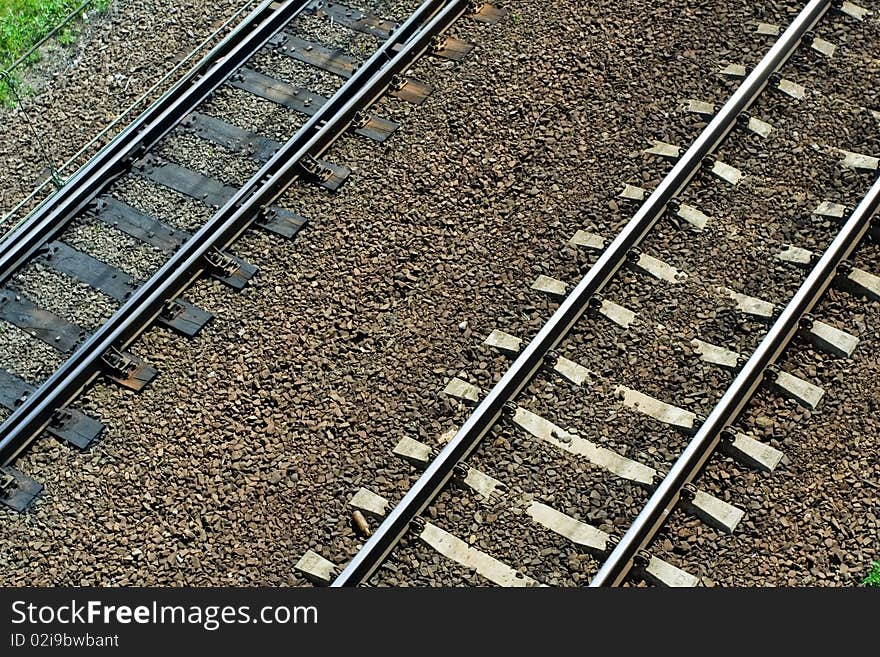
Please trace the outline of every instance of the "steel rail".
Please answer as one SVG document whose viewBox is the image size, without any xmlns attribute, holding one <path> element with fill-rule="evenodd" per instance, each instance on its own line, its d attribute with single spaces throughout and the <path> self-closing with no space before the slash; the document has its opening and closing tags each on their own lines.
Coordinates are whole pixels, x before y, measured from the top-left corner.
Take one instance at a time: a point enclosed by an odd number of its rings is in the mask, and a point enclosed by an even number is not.
<svg viewBox="0 0 880 657">
<path fill-rule="evenodd" d="M 0 244 L 0 285 L 4 282 L 46 242 L 58 235 L 75 216 L 111 182 L 128 170 L 133 160 L 141 155 L 172 129 L 191 111 L 271 39 L 273 35 L 307 7 L 309 0 L 287 0 L 274 10 L 272 0 L 264 0 L 250 15 L 213 49 L 183 78 L 73 175 L 68 182 L 36 209 L 25 222 Z"/>
<path fill-rule="evenodd" d="M 308 156 L 317 157 L 340 135 L 350 127 L 357 114 L 381 96 L 392 82 L 432 46 L 432 39 L 443 32 L 467 10 L 468 0 L 426 0 L 354 74 L 262 168 L 144 284 L 39 387 L 28 397 L 0 427 L 0 465 L 9 465 L 49 422 L 54 411 L 70 402 L 99 372 L 101 356 L 114 347 L 125 347 L 158 315 L 166 300 L 173 298 L 203 270 L 204 255 L 214 248 L 225 248 L 300 175 L 299 162 Z"/>
<path fill-rule="evenodd" d="M 410 522 L 431 502 L 452 476 L 456 465 L 469 455 L 499 418 L 505 405 L 519 394 L 541 366 L 545 358 L 565 337 L 587 308 L 589 300 L 611 279 L 632 247 L 637 246 L 665 211 L 668 204 L 683 190 L 700 168 L 705 159 L 723 140 L 741 115 L 765 88 L 772 76 L 788 59 L 808 32 L 829 8 L 832 0 L 811 0 L 703 131 L 578 284 L 453 437 L 335 580 L 331 586 L 355 586 L 369 578 L 408 528 Z"/>
<path fill-rule="evenodd" d="M 591 587 L 617 585 L 626 577 L 638 552 L 647 546 L 678 503 L 682 489 L 696 477 L 717 446 L 723 433 L 737 418 L 763 380 L 767 369 L 781 355 L 801 326 L 802 319 L 820 299 L 837 274 L 839 265 L 848 258 L 867 232 L 872 218 L 880 206 L 880 178 L 878 178 L 808 276 L 702 425 L 606 560 L 590 584 Z"/>
</svg>

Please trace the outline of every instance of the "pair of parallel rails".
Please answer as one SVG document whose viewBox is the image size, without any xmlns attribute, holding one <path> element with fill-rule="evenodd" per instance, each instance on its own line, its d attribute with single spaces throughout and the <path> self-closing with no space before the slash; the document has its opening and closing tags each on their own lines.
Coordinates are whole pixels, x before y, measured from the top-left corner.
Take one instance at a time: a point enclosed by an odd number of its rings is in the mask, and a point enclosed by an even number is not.
<svg viewBox="0 0 880 657">
<path fill-rule="evenodd" d="M 37 387 L 7 371 L 0 371 L 0 402 L 13 412 L 0 426 L 0 503 L 23 511 L 43 487 L 11 465 L 43 430 L 80 448 L 88 446 L 104 429 L 98 421 L 66 406 L 101 373 L 129 388 L 140 390 L 157 372 L 125 349 L 154 322 L 193 336 L 211 316 L 180 298 L 183 291 L 206 272 L 235 288 L 242 288 L 257 270 L 226 250 L 247 229 L 254 224 L 284 237 L 293 237 L 307 220 L 274 204 L 290 185 L 301 178 L 335 190 L 348 172 L 320 158 L 341 135 L 350 131 L 381 142 L 397 125 L 367 112 L 386 93 L 418 104 L 431 89 L 404 76 L 407 70 L 426 53 L 459 60 L 470 47 L 444 33 L 467 12 L 482 22 L 495 22 L 504 14 L 487 4 L 456 0 L 425 0 L 401 25 L 338 3 L 315 0 L 264 1 L 186 75 L 82 167 L 57 192 L 45 200 L 0 242 L 0 317 L 66 355 L 66 360 Z M 109 319 L 90 333 L 43 308 L 7 285 L 19 271 L 35 262 L 90 286 L 122 304 Z M 140 285 L 118 270 L 67 245 L 61 238 L 76 219 L 93 218 L 169 255 L 160 268 Z M 256 159 L 262 166 L 237 189 L 154 156 L 153 151 L 176 129 L 187 130 Z M 225 84 L 306 115 L 309 120 L 284 144 L 198 112 L 198 108 Z M 213 206 L 216 212 L 191 235 L 114 199 L 108 191 L 116 180 L 133 173 Z M 298 60 L 330 72 L 346 80 L 329 99 L 248 68 L 248 61 L 265 49 L 276 49 Z M 305 42 L 286 28 L 303 13 L 323 16 L 340 26 L 376 37 L 379 45 L 366 61 L 358 61 L 331 47 Z"/>
<path fill-rule="evenodd" d="M 332 582 L 332 586 L 349 586 L 367 583 L 412 525 L 424 531 L 420 516 L 455 476 L 462 464 L 503 416 L 516 416 L 516 399 L 542 369 L 557 361 L 559 347 L 601 292 L 666 212 L 679 209 L 678 198 L 701 169 L 714 166 L 713 154 L 737 125 L 750 123 L 749 109 L 768 87 L 780 84 L 779 71 L 799 47 L 814 40 L 813 29 L 831 8 L 861 16 L 861 9 L 849 3 L 810 0 L 667 174 L 530 342 L 520 352 L 496 385 L 481 399 L 475 409 L 397 505 L 388 514 L 360 550 Z M 775 362 L 810 319 L 810 312 L 837 277 L 844 278 L 853 268 L 848 258 L 864 238 L 880 205 L 880 179 L 876 181 L 840 228 L 830 245 L 817 259 L 795 294 L 778 313 L 762 341 L 748 358 L 740 362 L 737 375 L 665 475 L 653 487 L 653 492 L 622 537 L 608 537 L 604 559 L 589 586 L 612 586 L 621 584 L 634 568 L 645 567 L 650 561 L 649 545 L 680 502 L 693 499 L 693 484 L 722 440 L 734 440 L 732 426 L 764 380 L 776 377 Z"/>
</svg>

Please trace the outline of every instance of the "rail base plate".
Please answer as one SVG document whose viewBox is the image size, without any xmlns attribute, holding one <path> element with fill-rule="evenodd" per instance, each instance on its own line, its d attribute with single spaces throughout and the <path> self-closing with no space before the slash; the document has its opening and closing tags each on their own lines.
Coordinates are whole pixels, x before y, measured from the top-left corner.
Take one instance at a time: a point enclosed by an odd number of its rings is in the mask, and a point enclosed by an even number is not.
<svg viewBox="0 0 880 657">
<path fill-rule="evenodd" d="M 14 511 L 23 512 L 43 489 L 43 485 L 12 467 L 4 466 L 0 468 L 0 482 L 8 484 L 0 492 L 0 502 Z"/>
</svg>

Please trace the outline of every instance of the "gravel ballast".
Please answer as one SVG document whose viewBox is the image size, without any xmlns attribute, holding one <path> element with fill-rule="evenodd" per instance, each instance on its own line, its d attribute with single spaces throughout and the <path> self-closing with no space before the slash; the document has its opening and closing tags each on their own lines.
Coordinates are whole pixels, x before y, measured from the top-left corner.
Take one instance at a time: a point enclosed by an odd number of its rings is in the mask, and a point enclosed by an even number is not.
<svg viewBox="0 0 880 657">
<path fill-rule="evenodd" d="M 440 450 L 439 435 L 464 421 L 469 410 L 441 393 L 448 379 L 458 375 L 488 391 L 510 361 L 480 344 L 495 327 L 530 339 L 558 304 L 528 288 L 539 273 L 574 283 L 588 256 L 565 245 L 578 228 L 612 237 L 635 209 L 617 196 L 625 183 L 653 188 L 672 164 L 641 153 L 655 139 L 686 145 L 700 132 L 702 117 L 678 110 L 684 97 L 720 101 L 733 89 L 716 72 L 730 62 L 754 64 L 770 44 L 751 33 L 753 20 L 786 23 L 793 12 L 784 2 L 757 9 L 748 3 L 674 1 L 659 8 L 640 2 L 550 5 L 524 0 L 497 26 L 462 19 L 450 33 L 478 46 L 463 64 L 424 59 L 410 73 L 435 87 L 423 107 L 385 98 L 373 110 L 402 124 L 384 145 L 346 136 L 325 157 L 353 171 L 338 194 L 297 184 L 278 201 L 311 221 L 292 243 L 251 230 L 231 250 L 261 270 L 246 290 L 236 294 L 214 280 L 199 280 L 185 295 L 215 318 L 194 340 L 152 328 L 131 349 L 161 370 L 158 378 L 139 396 L 99 382 L 76 403 L 109 427 L 99 443 L 81 454 L 45 436 L 16 465 L 47 486 L 26 516 L 4 512 L 0 560 L 9 584 L 308 585 L 293 565 L 309 549 L 342 566 L 364 542 L 351 525 L 349 500 L 362 485 L 396 503 L 419 474 L 390 452 L 401 436 L 410 436 Z M 748 511 L 746 530 L 725 537 L 678 512 L 654 552 L 712 585 L 851 585 L 869 564 L 877 542 L 877 428 L 870 419 L 877 374 L 877 304 L 838 296 L 835 317 L 864 340 L 851 361 L 834 360 L 798 346 L 782 369 L 815 370 L 834 402 L 809 413 L 762 391 L 757 407 L 776 423 L 760 436 L 787 454 L 774 475 L 758 474 L 724 459 L 713 460 L 702 487 Z M 632 269 L 606 289 L 606 296 L 639 312 L 644 323 L 625 332 L 598 316 L 576 330 L 565 351 L 602 375 L 594 390 L 579 390 L 544 377 L 532 384 L 517 402 L 596 442 L 657 468 L 668 467 L 685 439 L 617 405 L 612 384 L 623 383 L 655 395 L 686 390 L 693 374 L 707 391 L 690 405 L 703 413 L 720 393 L 726 376 L 672 346 L 710 336 L 742 351 L 757 344 L 756 326 L 708 300 L 696 280 L 673 288 Z M 734 189 L 702 174 L 688 194 L 718 221 L 700 235 L 666 225 L 642 249 L 713 283 L 734 282 L 740 291 L 782 298 L 796 285 L 797 271 L 773 266 L 763 282 L 747 258 L 766 263 L 777 245 L 798 238 L 819 249 L 828 227 L 804 220 L 829 183 L 836 201 L 852 204 L 868 183 L 813 152 L 808 175 L 791 181 L 782 172 L 810 141 L 878 154 L 856 113 L 832 125 L 815 117 L 829 106 L 820 98 L 801 106 L 769 104 L 756 115 L 779 118 L 780 140 L 770 145 L 745 136 L 725 145 L 722 156 L 751 176 L 750 183 Z M 534 497 L 609 533 L 620 533 L 647 492 L 529 437 L 508 422 L 494 430 L 470 463 L 509 485 L 504 498 L 487 505 L 462 486 L 448 489 L 428 513 L 429 520 L 545 584 L 584 586 L 599 562 L 528 520 L 521 505 Z M 379 585 L 487 585 L 485 580 L 449 562 L 409 536 L 375 580 Z M 117 184 L 114 195 L 177 226 L 194 229 L 211 210 L 132 175 Z M 223 88 L 203 111 L 284 139 L 300 124 L 296 114 Z M 247 164 L 229 153 L 199 164 L 209 151 L 192 136 L 172 135 L 162 153 L 230 183 L 245 174 Z M 839 72 L 816 71 L 814 86 L 831 74 L 868 80 L 847 68 L 844 48 Z M 876 249 L 860 255 L 857 264 L 880 274 Z M 303 19 L 315 35 L 329 27 Z"/>
<path fill-rule="evenodd" d="M 245 4 L 245 0 L 222 0 L 208 4 L 182 2 L 178 0 L 113 0 L 105 14 L 90 12 L 80 28 L 80 39 L 68 49 L 56 48 L 33 69 L 27 72 L 25 82 L 37 92 L 23 97 L 24 108 L 0 108 L 0 169 L 15 174 L 5 175 L 0 194 L 0 215 L 5 215 L 47 175 L 49 169 L 42 152 L 48 153 L 54 167 L 60 166 L 103 128 L 108 125 Z M 181 69 L 154 94 L 156 98 L 190 68 L 192 64 Z M 34 143 L 33 134 L 38 134 L 41 144 Z"/>
</svg>

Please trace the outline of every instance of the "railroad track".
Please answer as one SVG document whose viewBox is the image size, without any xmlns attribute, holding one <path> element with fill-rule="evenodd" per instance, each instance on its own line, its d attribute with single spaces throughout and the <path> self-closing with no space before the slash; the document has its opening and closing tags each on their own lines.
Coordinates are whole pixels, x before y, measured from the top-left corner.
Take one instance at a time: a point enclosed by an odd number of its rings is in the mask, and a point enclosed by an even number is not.
<svg viewBox="0 0 880 657">
<path fill-rule="evenodd" d="M 496 558 L 506 547 L 492 541 L 491 524 L 502 518 L 530 523 L 591 558 L 590 586 L 618 585 L 636 579 L 663 585 L 697 585 L 701 580 L 678 566 L 653 543 L 676 513 L 692 515 L 722 532 L 734 532 L 747 512 L 726 494 L 714 495 L 699 485 L 708 465 L 719 453 L 760 471 L 772 472 L 786 455 L 738 424 L 763 389 L 809 409 L 817 408 L 826 392 L 819 385 L 785 370 L 785 359 L 808 343 L 833 358 L 859 358 L 857 337 L 820 312 L 831 285 L 845 289 L 856 299 L 880 300 L 880 278 L 852 262 L 858 248 L 870 235 L 880 200 L 877 157 L 816 139 L 813 148 L 825 165 L 812 209 L 771 204 L 772 191 L 747 184 L 750 173 L 734 166 L 738 147 L 751 149 L 787 126 L 789 107 L 814 92 L 826 108 L 849 107 L 859 129 L 850 142 L 871 143 L 877 128 L 876 97 L 844 98 L 806 90 L 797 81 L 799 72 L 847 54 L 822 35 L 860 29 L 870 12 L 852 3 L 811 0 L 786 28 L 760 21 L 753 32 L 774 42 L 754 67 L 731 63 L 719 74 L 741 81 L 724 103 L 689 98 L 683 111 L 707 116 L 706 126 L 688 148 L 658 141 L 645 152 L 675 163 L 652 192 L 627 183 L 620 196 L 640 207 L 615 237 L 579 230 L 569 243 L 583 276 L 575 286 L 543 274 L 532 284 L 533 292 L 555 298 L 556 310 L 530 340 L 515 334 L 515 326 L 498 327 L 485 338 L 484 349 L 506 354 L 514 360 L 491 387 L 480 387 L 460 376 L 449 379 L 443 394 L 471 408 L 460 427 L 444 435 L 442 450 L 406 436 L 389 450 L 425 471 L 396 505 L 365 487 L 350 500 L 355 526 L 367 539 L 347 565 L 336 565 L 309 549 L 296 568 L 314 581 L 341 587 L 385 582 L 389 572 L 413 571 L 440 555 L 453 583 L 472 573 L 501 586 L 532 586 L 544 583 L 526 574 L 527 566 Z M 659 231 L 710 234 L 725 222 L 700 210 L 701 197 L 741 192 L 717 192 L 718 185 L 768 194 L 767 212 L 779 211 L 778 234 L 766 240 L 773 259 L 748 263 L 726 281 L 679 265 L 687 257 L 653 251 L 652 237 Z M 655 382 L 615 382 L 613 368 L 602 369 L 601 347 L 623 349 L 615 337 L 603 341 L 601 334 L 622 335 L 641 324 L 654 342 L 647 346 L 699 362 L 700 374 L 690 386 L 723 381 L 716 389 L 698 390 Z M 524 485 L 510 485 L 503 478 L 530 457 L 543 468 L 572 468 L 554 481 L 584 481 L 583 470 L 605 480 L 600 489 L 622 491 L 624 509 L 561 511 L 552 504 L 554 498 L 582 500 L 594 491 L 524 493 Z M 687 345 L 671 345 L 662 311 L 648 311 L 652 294 L 658 307 L 695 306 L 685 317 L 718 320 L 713 330 L 702 324 Z M 618 407 L 605 420 L 577 410 L 587 396 L 604 394 L 618 400 Z M 627 291 L 641 275 L 658 282 L 645 299 L 627 299 Z M 673 395 L 703 402 L 704 414 L 676 405 Z M 684 301 L 667 290 L 687 287 L 696 297 Z M 508 468 L 491 472 L 482 464 L 508 463 Z M 511 452 L 497 459 L 490 455 L 499 449 Z M 674 366 L 658 372 L 673 379 Z M 371 519 L 381 520 L 374 532 L 368 527 Z M 404 540 L 408 556 L 398 556 Z"/>
<path fill-rule="evenodd" d="M 426 0 L 401 24 L 333 2 L 292 0 L 262 3 L 177 84 L 96 155 L 0 243 L 0 318 L 9 343 L 0 375 L 0 404 L 10 411 L 0 427 L 0 502 L 17 511 L 25 510 L 43 486 L 11 465 L 43 431 L 79 449 L 88 448 L 104 430 L 103 424 L 68 405 L 101 374 L 131 390 L 141 390 L 158 372 L 127 349 L 153 323 L 193 337 L 212 317 L 181 297 L 196 278 L 208 274 L 236 290 L 245 286 L 258 269 L 228 251 L 236 239 L 253 225 L 282 238 L 294 238 L 307 219 L 275 204 L 281 194 L 295 182 L 337 190 L 350 172 L 321 158 L 337 138 L 349 132 L 381 143 L 395 131 L 397 123 L 370 113 L 370 107 L 385 94 L 418 105 L 432 91 L 426 84 L 406 77 L 406 70 L 425 53 L 455 61 L 466 56 L 472 46 L 445 34 L 466 13 L 485 23 L 496 22 L 504 13 L 487 4 L 453 0 Z M 282 140 L 248 124 L 249 115 L 235 122 L 218 115 L 219 97 L 233 92 L 277 109 Z M 234 182 L 212 174 L 209 155 L 201 168 L 182 165 L 169 156 L 188 140 L 208 149 L 223 149 L 239 158 Z M 360 58 L 322 42 L 297 29 L 307 19 L 360 34 Z M 266 62 L 304 64 L 328 90 L 326 96 L 273 74 Z M 40 342 L 44 361 L 34 369 L 15 363 L 14 345 L 25 351 L 24 361 L 33 360 L 33 337 Z M 174 195 L 175 203 L 158 204 L 148 190 L 157 188 Z M 288 126 L 301 124 L 291 137 Z M 104 255 L 92 253 L 100 242 Z"/>
</svg>

